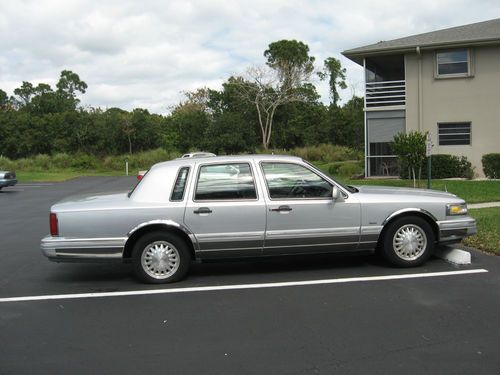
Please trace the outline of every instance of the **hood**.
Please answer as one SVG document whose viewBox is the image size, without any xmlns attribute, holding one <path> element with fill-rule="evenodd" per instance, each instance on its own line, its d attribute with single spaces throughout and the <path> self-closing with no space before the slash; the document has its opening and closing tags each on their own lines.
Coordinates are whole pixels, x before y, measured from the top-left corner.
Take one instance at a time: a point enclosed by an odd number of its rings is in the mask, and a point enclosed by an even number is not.
<svg viewBox="0 0 500 375">
<path fill-rule="evenodd" d="M 51 207 L 51 212 L 75 211 L 82 210 L 103 209 L 114 208 L 118 206 L 123 206 L 124 202 L 129 201 L 128 192 L 112 192 L 108 193 L 90 194 L 75 195 L 67 197 L 58 202 Z"/>
<path fill-rule="evenodd" d="M 401 196 L 419 196 L 423 197 L 444 198 L 456 198 L 457 196 L 451 193 L 435 190 L 412 188 L 389 187 L 385 186 L 375 186 L 364 185 L 360 186 L 355 186 L 359 191 L 360 193 L 371 194 L 377 194 Z"/>
</svg>

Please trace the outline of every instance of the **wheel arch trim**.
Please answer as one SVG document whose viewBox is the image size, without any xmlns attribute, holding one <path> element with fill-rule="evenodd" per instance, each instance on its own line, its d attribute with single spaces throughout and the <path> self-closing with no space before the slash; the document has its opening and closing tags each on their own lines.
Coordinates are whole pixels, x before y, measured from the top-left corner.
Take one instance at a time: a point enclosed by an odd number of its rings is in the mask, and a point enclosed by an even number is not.
<svg viewBox="0 0 500 375">
<path fill-rule="evenodd" d="M 437 219 L 433 214 L 426 210 L 419 208 L 406 208 L 394 212 L 389 215 L 382 223 L 382 226 L 385 226 L 388 222 L 397 217 L 403 214 L 410 214 L 414 213 L 418 214 L 422 214 L 426 216 L 430 219 L 435 223 L 437 222 Z"/>
<path fill-rule="evenodd" d="M 172 220 L 168 219 L 156 219 L 158 220 L 153 220 L 139 224 L 127 233 L 127 239 L 125 243 L 125 248 L 128 248 L 128 245 L 130 245 L 130 240 L 135 240 L 137 234 L 150 227 L 156 226 L 161 226 L 167 229 L 173 229 L 182 232 L 189 240 L 193 250 L 195 254 L 199 247 L 197 240 L 193 233 L 185 226 Z"/>
</svg>

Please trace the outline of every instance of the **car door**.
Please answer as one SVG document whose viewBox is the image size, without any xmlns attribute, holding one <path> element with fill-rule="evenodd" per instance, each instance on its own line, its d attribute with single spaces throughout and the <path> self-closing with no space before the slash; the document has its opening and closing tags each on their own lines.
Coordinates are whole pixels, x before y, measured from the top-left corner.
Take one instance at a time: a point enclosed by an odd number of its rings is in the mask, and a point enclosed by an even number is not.
<svg viewBox="0 0 500 375">
<path fill-rule="evenodd" d="M 265 202 L 262 194 L 259 195 L 255 180 L 254 166 L 248 161 L 238 162 L 212 163 L 199 164 L 197 168 L 197 173 L 186 208 L 184 218 L 185 224 L 196 237 L 199 247 L 199 257 L 204 258 L 217 258 L 262 255 L 265 228 L 266 212 Z"/>
<path fill-rule="evenodd" d="M 279 161 L 262 161 L 260 165 L 260 171 L 266 184 L 267 224 L 264 247 L 264 255 L 340 251 L 358 248 L 360 233 L 360 206 L 358 200 L 351 195 L 343 193 L 339 199 L 332 199 L 333 184 L 308 165 Z"/>
</svg>

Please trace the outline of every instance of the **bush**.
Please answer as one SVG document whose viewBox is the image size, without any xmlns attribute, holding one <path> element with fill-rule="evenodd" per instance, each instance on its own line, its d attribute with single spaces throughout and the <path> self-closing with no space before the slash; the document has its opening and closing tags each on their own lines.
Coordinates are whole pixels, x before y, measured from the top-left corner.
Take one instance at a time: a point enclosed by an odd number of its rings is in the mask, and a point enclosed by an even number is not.
<svg viewBox="0 0 500 375">
<path fill-rule="evenodd" d="M 358 162 L 347 161 L 343 162 L 333 163 L 329 166 L 328 171 L 330 175 L 335 176 L 339 176 L 347 178 L 356 177 L 364 173 L 364 169 L 362 163 Z"/>
<path fill-rule="evenodd" d="M 471 164 L 465 156 L 457 157 L 459 156 L 444 154 L 431 155 L 432 179 L 457 178 L 463 178 L 472 179 L 474 175 L 474 170 Z M 427 174 L 427 157 L 422 165 L 422 178 L 426 178 Z M 407 179 L 408 177 L 408 172 L 407 168 L 402 168 L 400 171 L 400 177 Z"/>
<path fill-rule="evenodd" d="M 85 154 L 75 154 L 72 158 L 70 165 L 70 167 L 74 168 L 78 170 L 93 170 L 98 169 L 101 164 L 101 163 L 98 158 L 93 155 Z"/>
<path fill-rule="evenodd" d="M 308 161 L 313 162 L 331 163 L 352 160 L 362 160 L 364 155 L 362 151 L 351 149 L 350 147 L 328 144 L 319 144 L 321 145 L 313 146 L 299 147 L 289 151 L 277 149 L 264 151 L 259 149 L 259 153 L 273 153 L 278 155 L 283 154 L 296 156 Z"/>
<path fill-rule="evenodd" d="M 66 169 L 70 167 L 73 159 L 73 156 L 65 153 L 58 153 L 52 156 L 52 164 L 54 168 L 61 169 Z"/>
<path fill-rule="evenodd" d="M 482 160 L 483 169 L 484 173 L 487 177 L 496 179 L 500 178 L 500 153 L 489 153 L 491 154 L 487 154 L 483 155 Z"/>
</svg>

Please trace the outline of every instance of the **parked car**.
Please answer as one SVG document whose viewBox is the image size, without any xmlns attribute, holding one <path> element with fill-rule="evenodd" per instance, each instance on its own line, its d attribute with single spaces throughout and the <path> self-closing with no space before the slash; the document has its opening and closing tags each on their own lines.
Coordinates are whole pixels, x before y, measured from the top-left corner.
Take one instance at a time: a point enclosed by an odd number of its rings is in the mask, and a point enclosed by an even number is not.
<svg viewBox="0 0 500 375">
<path fill-rule="evenodd" d="M 12 186 L 16 185 L 18 181 L 17 180 L 15 172 L 11 171 L 0 171 L 0 190 L 4 187 Z"/>
<path fill-rule="evenodd" d="M 419 266 L 425 262 L 438 244 L 458 241 L 476 232 L 476 221 L 467 215 L 467 206 L 463 200 L 447 192 L 420 189 L 367 186 L 344 186 L 299 157 L 269 155 L 237 156 L 178 159 L 154 165 L 131 192 L 70 198 L 53 205 L 50 212 L 50 234 L 41 240 L 42 253 L 54 261 L 130 261 L 138 278 L 144 282 L 159 283 L 178 281 L 185 276 L 193 260 L 339 252 L 380 251 L 391 264 L 403 267 Z"/>
</svg>

